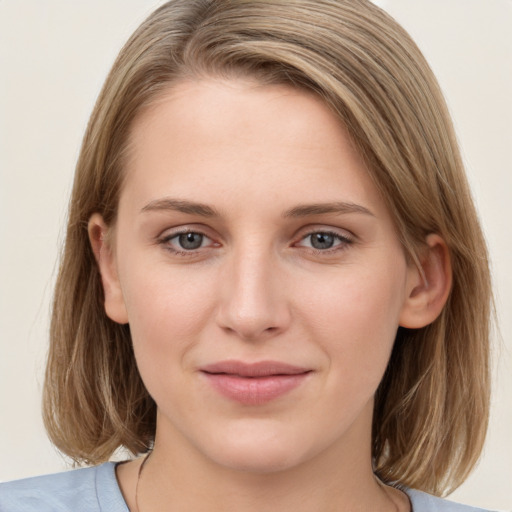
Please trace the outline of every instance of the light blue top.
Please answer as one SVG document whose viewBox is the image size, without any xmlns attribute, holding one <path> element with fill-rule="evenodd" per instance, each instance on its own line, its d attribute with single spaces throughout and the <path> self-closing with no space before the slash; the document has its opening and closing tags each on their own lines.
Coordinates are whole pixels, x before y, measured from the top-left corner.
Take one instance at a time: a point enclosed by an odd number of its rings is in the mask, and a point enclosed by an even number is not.
<svg viewBox="0 0 512 512">
<path fill-rule="evenodd" d="M 129 512 L 119 487 L 115 473 L 115 463 L 110 462 L 95 467 L 79 469 L 56 474 L 30 478 L 0 484 L 0 512 Z M 487 512 L 482 509 L 465 506 L 435 497 L 419 491 L 407 490 L 414 512 Z"/>
</svg>

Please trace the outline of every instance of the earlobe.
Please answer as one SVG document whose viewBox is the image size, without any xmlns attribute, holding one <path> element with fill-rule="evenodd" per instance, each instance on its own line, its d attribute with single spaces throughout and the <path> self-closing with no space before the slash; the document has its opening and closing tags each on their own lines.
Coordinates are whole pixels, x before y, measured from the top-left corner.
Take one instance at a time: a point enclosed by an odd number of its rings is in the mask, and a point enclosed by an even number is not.
<svg viewBox="0 0 512 512">
<path fill-rule="evenodd" d="M 445 305 L 450 293 L 452 282 L 452 270 L 449 250 L 443 239 L 438 234 L 431 234 L 426 237 L 425 247 L 419 255 L 420 268 L 411 265 L 407 283 L 407 294 L 400 317 L 400 326 L 413 329 L 424 327 L 432 322 L 438 317 Z"/>
<path fill-rule="evenodd" d="M 118 275 L 114 252 L 109 237 L 109 228 L 104 221 L 100 214 L 96 213 L 90 217 L 88 224 L 88 230 L 89 238 L 94 255 L 100 271 L 104 293 L 105 301 L 105 310 L 108 317 L 117 323 L 124 324 L 128 323 L 128 318 L 121 287 Z"/>
</svg>

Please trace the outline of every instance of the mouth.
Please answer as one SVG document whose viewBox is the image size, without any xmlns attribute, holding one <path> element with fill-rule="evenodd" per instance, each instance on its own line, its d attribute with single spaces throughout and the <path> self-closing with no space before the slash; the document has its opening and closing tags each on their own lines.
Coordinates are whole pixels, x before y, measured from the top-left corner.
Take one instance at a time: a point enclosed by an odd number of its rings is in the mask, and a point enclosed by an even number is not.
<svg viewBox="0 0 512 512">
<path fill-rule="evenodd" d="M 274 361 L 265 361 L 254 363 L 245 363 L 238 361 L 223 361 L 199 368 L 201 372 L 216 391 L 225 397 L 244 405 L 260 405 L 266 403 L 290 392 L 302 384 L 312 372 L 311 369 Z"/>
</svg>

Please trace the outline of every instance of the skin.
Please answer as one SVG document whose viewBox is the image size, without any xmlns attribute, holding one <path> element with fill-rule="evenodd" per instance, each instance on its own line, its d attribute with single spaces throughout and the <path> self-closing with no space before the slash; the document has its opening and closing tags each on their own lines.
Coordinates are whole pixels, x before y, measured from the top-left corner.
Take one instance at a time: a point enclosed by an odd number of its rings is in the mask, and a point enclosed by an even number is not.
<svg viewBox="0 0 512 512">
<path fill-rule="evenodd" d="M 409 500 L 402 492 L 379 484 L 372 473 L 370 448 L 373 398 L 386 367 L 398 326 L 421 327 L 435 320 L 446 300 L 451 281 L 446 247 L 438 235 L 430 235 L 420 256 L 425 276 L 407 260 L 388 211 L 344 128 L 318 97 L 284 86 L 263 86 L 243 80 L 210 80 L 177 83 L 135 121 L 131 134 L 130 153 L 115 229 L 111 232 L 97 213 L 89 222 L 90 239 L 102 273 L 107 314 L 118 323 L 129 323 L 139 371 L 158 408 L 155 448 L 140 480 L 138 501 L 141 510 L 211 510 L 278 511 L 410 510 Z M 257 405 L 243 405 L 218 393 L 200 371 L 204 365 L 232 359 L 247 362 L 274 360 L 309 369 L 307 377 L 297 388 L 273 400 Z M 118 466 L 118 480 L 130 510 L 134 510 L 139 460 Z M 195 250 L 183 248 L 179 234 L 187 231 L 202 244 Z M 331 235 L 332 247 L 313 248 L 314 236 Z M 184 201 L 209 207 L 191 207 L 183 208 Z"/>
</svg>

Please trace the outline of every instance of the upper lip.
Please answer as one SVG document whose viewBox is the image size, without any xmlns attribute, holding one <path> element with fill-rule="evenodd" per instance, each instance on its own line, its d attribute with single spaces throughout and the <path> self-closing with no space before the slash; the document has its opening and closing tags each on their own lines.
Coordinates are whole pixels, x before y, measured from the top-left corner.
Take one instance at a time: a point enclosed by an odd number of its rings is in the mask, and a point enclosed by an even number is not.
<svg viewBox="0 0 512 512">
<path fill-rule="evenodd" d="M 296 375 L 311 372 L 310 368 L 301 367 L 277 361 L 263 361 L 251 363 L 246 363 L 241 361 L 231 360 L 226 360 L 202 366 L 200 370 L 205 373 L 212 374 L 221 374 L 234 375 L 242 377 L 263 377 L 277 375 Z"/>
</svg>

